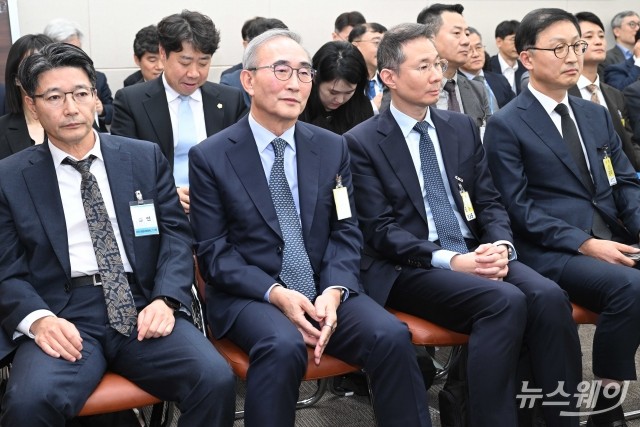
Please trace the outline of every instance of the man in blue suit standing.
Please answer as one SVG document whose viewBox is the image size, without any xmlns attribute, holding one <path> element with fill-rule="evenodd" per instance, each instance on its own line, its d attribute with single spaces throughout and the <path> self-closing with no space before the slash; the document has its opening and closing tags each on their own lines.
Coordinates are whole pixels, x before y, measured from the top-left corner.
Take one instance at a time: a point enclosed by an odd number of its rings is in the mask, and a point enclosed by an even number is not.
<svg viewBox="0 0 640 427">
<path fill-rule="evenodd" d="M 371 381 L 374 408 L 379 426 L 430 426 L 426 392 L 406 326 L 363 293 L 359 280 L 360 249 L 363 243 L 354 211 L 348 150 L 341 136 L 296 120 L 306 105 L 314 75 L 309 55 L 300 45 L 298 36 L 285 29 L 272 29 L 254 38 L 245 49 L 241 79 L 243 86 L 252 98 L 250 114 L 237 123 L 209 138 L 190 150 L 191 218 L 200 270 L 207 283 L 206 295 L 210 325 L 216 337 L 227 336 L 250 355 L 245 406 L 245 427 L 293 427 L 299 387 L 307 366 L 307 345 L 314 348 L 314 363 L 320 364 L 324 352 L 364 368 Z"/>
<path fill-rule="evenodd" d="M 640 273 L 636 267 L 638 249 L 630 245 L 638 243 L 640 230 L 640 187 L 634 170 L 624 153 L 609 114 L 603 106 L 568 94 L 568 90 L 578 81 L 587 44 L 581 37 L 581 29 L 575 17 L 562 9 L 537 9 L 525 16 L 517 32 L 516 42 L 521 61 L 531 74 L 528 88 L 492 118 L 485 133 L 485 143 L 491 171 L 511 219 L 521 260 L 539 272 L 555 281 L 567 291 L 572 301 L 600 314 L 593 344 L 593 373 L 603 384 L 594 409 L 602 413 L 591 415 L 587 425 L 601 427 L 625 426 L 622 410 L 614 392 L 621 385 L 615 382 L 636 379 L 634 358 L 640 341 Z"/>
<path fill-rule="evenodd" d="M 554 283 L 517 261 L 507 214 L 492 183 L 480 137 L 472 119 L 464 114 L 431 108 L 437 99 L 446 62 L 439 57 L 427 27 L 419 24 L 405 24 L 389 29 L 378 48 L 378 64 L 382 80 L 391 92 L 390 109 L 356 126 L 345 135 L 351 154 L 356 206 L 365 241 L 361 271 L 363 284 L 371 297 L 383 305 L 418 316 L 470 336 L 468 350 L 469 417 L 473 426 L 514 426 L 518 424 L 515 397 L 522 388 L 515 376 L 522 347 L 529 361 L 534 383 L 545 395 L 543 404 L 545 420 L 549 426 L 578 426 L 578 417 L 560 417 L 559 395 L 553 396 L 561 380 L 567 393 L 575 392 L 581 375 L 579 340 L 566 293 Z M 564 398 L 568 406 L 576 402 Z"/>
<path fill-rule="evenodd" d="M 107 369 L 120 374 L 160 399 L 179 402 L 181 426 L 229 426 L 233 425 L 234 381 L 229 366 L 188 319 L 193 268 L 189 223 L 179 203 L 169 165 L 156 144 L 96 133 L 92 128 L 95 111 L 96 77 L 91 59 L 78 47 L 56 42 L 23 61 L 18 74 L 30 108 L 47 133 L 50 142 L 29 148 L 0 161 L 0 360 L 16 350 L 0 417 L 1 426 L 65 426 L 65 421 L 77 415 Z"/>
</svg>

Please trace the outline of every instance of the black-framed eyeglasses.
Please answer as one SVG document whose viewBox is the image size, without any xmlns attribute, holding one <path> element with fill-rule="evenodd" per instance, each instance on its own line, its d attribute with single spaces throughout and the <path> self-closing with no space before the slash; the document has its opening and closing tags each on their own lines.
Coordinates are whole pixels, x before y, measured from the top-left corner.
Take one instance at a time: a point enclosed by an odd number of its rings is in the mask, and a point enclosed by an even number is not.
<svg viewBox="0 0 640 427">
<path fill-rule="evenodd" d="M 83 88 L 78 88 L 73 91 L 65 92 L 58 90 L 54 90 L 48 91 L 42 94 L 34 94 L 32 98 L 41 98 L 47 106 L 54 108 L 58 108 L 63 105 L 67 95 L 71 95 L 72 99 L 79 105 L 86 105 L 95 102 L 93 96 L 96 90 L 95 87 Z"/>
<path fill-rule="evenodd" d="M 525 50 L 535 50 L 552 51 L 558 59 L 564 59 L 569 53 L 569 49 L 572 48 L 574 53 L 578 56 L 583 55 L 586 51 L 588 47 L 588 43 L 584 40 L 580 40 L 573 44 L 562 43 L 558 45 L 554 48 L 546 48 L 530 47 Z"/>
<path fill-rule="evenodd" d="M 274 64 L 258 67 L 247 68 L 248 71 L 256 71 L 262 69 L 271 69 L 278 80 L 287 81 L 292 77 L 294 69 L 295 70 L 299 81 L 303 83 L 308 83 L 312 82 L 315 76 L 316 70 L 309 66 L 305 66 L 298 68 L 294 68 L 286 64 Z"/>
</svg>

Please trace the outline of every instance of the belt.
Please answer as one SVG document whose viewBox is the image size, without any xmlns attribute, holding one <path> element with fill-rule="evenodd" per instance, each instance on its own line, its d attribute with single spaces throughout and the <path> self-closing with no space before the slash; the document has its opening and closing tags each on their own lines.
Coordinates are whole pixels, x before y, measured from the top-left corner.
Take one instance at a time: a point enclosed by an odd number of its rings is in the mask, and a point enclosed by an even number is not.
<svg viewBox="0 0 640 427">
<path fill-rule="evenodd" d="M 102 286 L 102 281 L 101 276 L 98 272 L 97 274 L 72 278 L 70 282 L 70 288 L 73 289 L 80 287 L 89 286 Z M 127 280 L 131 283 L 135 282 L 135 277 L 133 273 L 126 273 Z"/>
</svg>

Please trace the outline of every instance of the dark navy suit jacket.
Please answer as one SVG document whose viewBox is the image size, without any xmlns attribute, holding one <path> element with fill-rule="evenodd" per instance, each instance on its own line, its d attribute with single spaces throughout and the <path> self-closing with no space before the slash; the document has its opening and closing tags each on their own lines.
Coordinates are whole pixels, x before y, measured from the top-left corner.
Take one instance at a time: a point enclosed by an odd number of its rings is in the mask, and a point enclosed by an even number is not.
<svg viewBox="0 0 640 427">
<path fill-rule="evenodd" d="M 501 74 L 493 72 L 489 72 L 485 71 L 484 74 L 486 80 L 494 94 L 498 102 L 499 107 L 502 108 L 516 96 L 508 82 L 505 77 Z"/>
<path fill-rule="evenodd" d="M 522 76 L 527 70 L 519 60 L 517 60 L 518 65 L 518 69 L 516 71 L 515 76 L 516 94 L 520 94 L 521 90 L 521 80 Z M 502 74 L 502 70 L 499 61 L 498 57 L 499 56 L 495 55 L 491 57 L 491 71 L 495 73 Z"/>
<path fill-rule="evenodd" d="M 640 67 L 636 66 L 633 57 L 622 62 L 606 66 L 604 71 L 606 83 L 622 91 L 627 86 L 640 78 Z"/>
<path fill-rule="evenodd" d="M 18 324 L 27 315 L 35 310 L 44 309 L 59 313 L 69 301 L 70 264 L 65 219 L 55 170 L 48 143 L 28 148 L 0 162 L 0 360 L 16 347 L 12 337 Z M 186 307 L 191 307 L 190 289 L 193 276 L 193 262 L 189 224 L 180 204 L 168 163 L 155 144 L 104 134 L 100 134 L 101 147 L 124 248 L 144 297 L 149 301 L 160 296 L 172 297 Z M 129 203 L 136 200 L 135 191 L 141 191 L 143 199 L 154 199 L 160 234 L 155 236 L 135 237 Z"/>
<path fill-rule="evenodd" d="M 487 127 L 484 139 L 492 175 L 510 216 L 519 254 L 519 259 L 544 275 L 557 281 L 568 259 L 578 254 L 578 247 L 590 237 L 594 211 L 598 211 L 611 230 L 615 240 L 626 243 L 637 243 L 640 230 L 640 187 L 634 170 L 624 153 L 608 112 L 603 106 L 569 95 L 569 101 L 575 116 L 587 153 L 595 188 L 593 192 L 581 181 L 579 171 L 559 132 L 542 106 L 530 91 L 526 90 L 512 102 L 493 116 Z M 618 183 L 610 187 L 603 165 L 605 153 L 610 156 Z"/>
</svg>

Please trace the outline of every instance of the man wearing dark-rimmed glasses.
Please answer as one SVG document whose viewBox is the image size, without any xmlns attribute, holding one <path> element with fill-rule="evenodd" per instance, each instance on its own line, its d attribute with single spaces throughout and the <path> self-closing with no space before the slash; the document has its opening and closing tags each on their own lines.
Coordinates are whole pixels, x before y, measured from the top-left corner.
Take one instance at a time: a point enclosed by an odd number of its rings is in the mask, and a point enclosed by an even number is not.
<svg viewBox="0 0 640 427">
<path fill-rule="evenodd" d="M 215 337 L 227 337 L 250 355 L 244 425 L 248 427 L 294 427 L 299 387 L 307 366 L 307 346 L 313 349 L 313 363 L 322 364 L 324 352 L 362 367 L 370 378 L 375 413 L 379 426 L 430 426 L 426 392 L 406 326 L 364 294 L 359 281 L 360 251 L 362 239 L 356 220 L 347 147 L 341 136 L 298 120 L 310 94 L 314 72 L 309 55 L 300 45 L 298 36 L 285 29 L 266 31 L 252 40 L 245 49 L 241 82 L 252 99 L 250 113 L 238 122 L 194 147 L 190 150 L 191 220 L 200 270 L 206 281 L 209 322 Z"/>
<path fill-rule="evenodd" d="M 594 427 L 626 426 L 620 404 L 622 381 L 637 379 L 634 359 L 640 340 L 640 273 L 637 268 L 639 234 L 640 230 L 640 187 L 634 170 L 621 148 L 621 143 L 606 108 L 591 101 L 568 95 L 568 89 L 575 85 L 581 73 L 585 44 L 581 39 L 581 29 L 575 17 L 561 9 L 537 9 L 525 16 L 516 34 L 516 45 L 521 61 L 530 73 L 529 87 L 490 120 L 484 140 L 492 175 L 509 213 L 519 250 L 520 259 L 564 288 L 572 301 L 600 314 L 593 342 L 593 372 L 601 386 L 587 425 Z"/>
</svg>

